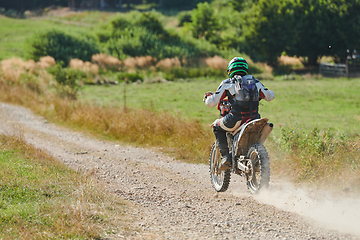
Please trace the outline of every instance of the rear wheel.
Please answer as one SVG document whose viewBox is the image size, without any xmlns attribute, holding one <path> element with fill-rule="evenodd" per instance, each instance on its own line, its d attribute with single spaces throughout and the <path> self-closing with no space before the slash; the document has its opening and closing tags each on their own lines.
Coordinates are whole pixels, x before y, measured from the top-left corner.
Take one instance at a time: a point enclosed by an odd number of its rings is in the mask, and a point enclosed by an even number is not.
<svg viewBox="0 0 360 240">
<path fill-rule="evenodd" d="M 250 148 L 247 155 L 247 159 L 252 159 L 248 163 L 249 172 L 246 175 L 248 189 L 252 192 L 255 193 L 264 188 L 266 188 L 269 186 L 270 178 L 270 162 L 266 147 L 259 143 L 254 143 Z"/>
<path fill-rule="evenodd" d="M 210 167 L 210 173 L 211 181 L 213 186 L 217 192 L 223 192 L 227 190 L 229 185 L 230 181 L 231 170 L 229 169 L 225 171 L 218 173 L 218 169 L 221 161 L 221 156 L 218 145 L 215 142 L 212 147 L 210 155 L 209 163 Z"/>
</svg>

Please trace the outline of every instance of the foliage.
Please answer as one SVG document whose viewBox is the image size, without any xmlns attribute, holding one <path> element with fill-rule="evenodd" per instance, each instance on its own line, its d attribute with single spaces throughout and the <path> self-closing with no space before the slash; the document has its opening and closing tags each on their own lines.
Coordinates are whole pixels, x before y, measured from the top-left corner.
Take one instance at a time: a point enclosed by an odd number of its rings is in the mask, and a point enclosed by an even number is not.
<svg viewBox="0 0 360 240">
<path fill-rule="evenodd" d="M 90 61 L 92 56 L 93 55 L 99 53 L 98 47 L 95 41 L 90 36 L 85 36 L 81 38 L 70 35 L 58 30 L 51 30 L 35 35 L 31 43 L 30 55 L 35 61 L 39 60 L 42 56 L 51 56 L 57 61 L 63 61 L 67 66 L 71 58 L 75 58 L 80 59 L 84 61 Z"/>
<path fill-rule="evenodd" d="M 251 0 L 230 0 L 226 2 L 228 3 L 227 4 L 231 5 L 234 9 L 241 11 L 243 9 L 248 9 L 251 5 L 253 1 Z"/>
<path fill-rule="evenodd" d="M 145 56 L 151 56 L 158 59 L 172 58 L 176 57 L 180 59 L 184 57 L 190 58 L 206 56 L 212 56 L 216 54 L 220 55 L 218 50 L 214 44 L 212 47 L 210 43 L 202 44 L 205 42 L 182 37 L 182 38 L 174 31 L 164 29 L 158 15 L 154 13 L 139 13 L 135 12 L 128 15 L 128 17 L 122 16 L 117 17 L 104 26 L 102 30 L 98 32 L 98 36 L 101 43 L 107 50 L 110 54 L 122 60 L 128 57 Z M 209 52 L 207 48 L 212 48 Z"/>
<path fill-rule="evenodd" d="M 347 55 L 347 49 L 353 50 L 359 47 L 358 40 L 360 37 L 360 17 L 354 13 L 360 10 L 360 1 L 341 2 L 337 1 L 322 1 L 318 0 L 311 3 L 303 1 L 302 5 L 297 5 L 296 13 L 294 17 L 298 20 L 294 26 L 296 31 L 295 34 L 295 42 L 293 47 L 288 51 L 290 55 L 294 55 L 306 57 L 306 65 L 314 65 L 320 57 L 328 55 L 336 57 L 344 63 Z"/>
<path fill-rule="evenodd" d="M 321 56 L 331 56 L 335 58 L 335 62 L 344 62 L 349 51 L 350 53 L 359 48 L 358 42 L 360 30 L 360 1 L 316 0 L 312 1 L 302 0 L 279 1 L 271 0 L 237 0 L 223 1 L 219 0 L 209 1 L 188 0 L 176 2 L 175 1 L 145 1 L 150 4 L 162 4 L 161 9 L 177 9 L 186 9 L 190 10 L 178 14 L 182 35 L 175 29 L 169 30 L 164 24 L 164 19 L 169 20 L 172 16 L 165 16 L 155 11 L 147 12 L 131 12 L 118 14 L 110 13 L 95 13 L 91 14 L 86 12 L 73 14 L 64 18 L 73 21 L 80 21 L 86 17 L 91 24 L 105 21 L 111 15 L 115 15 L 119 18 L 123 18 L 124 27 L 114 24 L 118 20 L 114 19 L 97 30 L 102 49 L 108 53 L 121 59 L 131 56 L 150 55 L 159 59 L 177 57 L 196 58 L 204 56 L 213 56 L 213 48 L 217 48 L 217 54 L 227 58 L 223 51 L 233 50 L 248 54 L 254 61 L 265 61 L 276 67 L 278 57 L 284 53 L 288 55 L 302 57 L 305 65 L 315 65 Z M 2 54 L 0 58 L 11 57 L 15 54 L 23 57 L 24 48 L 18 44 L 19 39 L 13 38 L 14 33 L 9 33 L 5 31 L 7 24 L 2 22 L 7 20 L 1 19 L 1 30 L 5 34 L 0 37 Z M 31 0 L 20 6 L 21 9 L 33 8 L 29 5 L 46 5 L 50 1 L 35 1 Z M 122 1 L 130 8 L 143 3 L 142 1 Z M 55 25 L 57 29 L 70 28 L 68 24 Z M 119 1 L 108 1 L 110 7 L 116 7 Z M 95 45 L 94 40 L 87 37 L 82 42 L 90 42 Z M 18 10 L 10 10 L 6 8 L 9 14 L 17 14 Z M 25 25 L 35 25 L 30 18 Z M 14 4 L 10 1 L 1 1 L 0 4 Z M 201 39 L 192 40 L 189 34 Z M 50 2 L 61 5 L 59 0 Z M 48 22 L 41 25 L 52 25 Z M 1 40 L 5 38 L 5 46 Z M 39 25 L 36 29 L 43 29 Z M 212 49 L 208 53 L 210 44 Z M 16 28 L 21 28 L 20 23 Z M 81 28 L 75 31 L 83 31 Z M 66 63 L 67 59 L 61 59 Z M 205 43 L 206 47 L 201 46 Z"/>
<path fill-rule="evenodd" d="M 178 26 L 184 26 L 184 22 L 185 23 L 191 22 L 191 12 L 187 11 L 183 11 L 179 13 L 177 17 L 178 17 L 179 22 Z"/>
<path fill-rule="evenodd" d="M 80 83 L 86 78 L 86 74 L 82 71 L 76 69 L 70 68 L 63 68 L 60 64 L 56 64 L 55 66 L 48 69 L 48 72 L 53 75 L 55 79 L 58 84 L 57 89 L 58 94 L 63 97 L 68 97 L 72 99 L 76 99 L 77 92 L 81 89 L 81 87 Z"/>
<path fill-rule="evenodd" d="M 340 172 L 347 171 L 346 166 L 355 169 L 360 168 L 360 163 L 356 159 L 356 152 L 352 147 L 352 143 L 348 137 L 345 134 L 335 135 L 324 129 L 315 128 L 309 132 L 302 131 L 297 128 L 281 128 L 281 139 L 279 147 L 288 152 L 296 156 L 297 163 L 293 162 L 288 164 L 301 168 L 298 178 L 301 180 L 303 179 L 310 180 L 318 180 L 321 178 L 328 177 L 329 172 Z"/>
<path fill-rule="evenodd" d="M 11 18 L 23 18 L 25 17 L 23 13 L 16 10 L 12 9 L 5 10 L 4 8 L 0 8 L 0 15 L 4 15 Z"/>
<path fill-rule="evenodd" d="M 212 7 L 206 2 L 204 3 L 200 3 L 196 6 L 198 7 L 192 11 L 191 18 L 192 22 L 191 23 L 191 29 L 194 37 L 196 38 L 200 38 L 204 37 L 207 40 L 212 42 L 217 41 L 216 37 L 218 36 L 218 31 L 220 30 L 220 26 L 217 18 L 214 14 L 214 11 Z"/>
<path fill-rule="evenodd" d="M 293 17 L 293 6 L 292 1 L 283 0 L 277 1 L 273 1 L 259 0 L 257 4 L 253 4 L 251 8 L 245 12 L 243 17 L 245 20 L 244 24 L 246 25 L 244 33 L 245 40 L 248 48 L 253 53 L 255 53 L 260 57 L 256 60 L 265 60 L 272 65 L 276 65 L 277 59 L 281 54 L 282 52 L 286 51 L 293 40 L 294 29 L 293 27 L 296 20 Z M 255 54 L 250 55 L 256 59 Z"/>
<path fill-rule="evenodd" d="M 297 151 L 303 155 L 313 155 L 319 157 L 329 156 L 337 150 L 337 148 L 342 148 L 346 142 L 344 140 L 347 138 L 344 136 L 338 136 L 339 141 L 335 141 L 335 135 L 324 129 L 313 128 L 310 132 L 306 133 L 301 131 L 297 128 L 291 128 L 289 129 L 285 128 L 281 128 L 281 137 L 282 145 L 286 148 L 293 151 Z"/>
<path fill-rule="evenodd" d="M 354 13 L 360 9 L 360 1 L 323 1 L 321 0 L 309 1 L 304 0 L 300 1 L 274 1 L 260 0 L 245 12 L 244 33 L 248 49 L 252 52 L 251 56 L 258 55 L 271 64 L 276 65 L 277 58 L 284 52 L 292 56 L 299 56 L 303 57 L 305 65 L 317 65 L 317 59 L 325 55 L 332 56 L 344 60 L 347 54 L 346 49 L 354 50 L 358 47 L 360 17 Z"/>
<path fill-rule="evenodd" d="M 142 74 L 138 72 L 133 73 L 125 72 L 119 72 L 117 75 L 117 79 L 121 81 L 121 82 L 124 81 L 135 82 L 139 80 L 142 81 L 144 80 L 144 78 L 143 74 Z"/>
</svg>

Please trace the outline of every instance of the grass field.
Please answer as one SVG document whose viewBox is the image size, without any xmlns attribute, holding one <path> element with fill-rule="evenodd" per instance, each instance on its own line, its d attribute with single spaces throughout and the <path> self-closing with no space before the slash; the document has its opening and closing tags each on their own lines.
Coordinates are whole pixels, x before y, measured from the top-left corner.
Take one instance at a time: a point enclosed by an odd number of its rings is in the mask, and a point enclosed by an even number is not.
<svg viewBox="0 0 360 240">
<path fill-rule="evenodd" d="M 99 239 L 106 232 L 125 227 L 126 221 L 124 216 L 125 204 L 118 198 L 107 196 L 108 193 L 102 192 L 102 188 L 93 183 L 91 178 L 69 169 L 45 153 L 26 144 L 19 138 L 0 135 L 0 222 L 0 239 Z"/>
<path fill-rule="evenodd" d="M 354 136 L 360 133 L 360 103 L 358 95 L 360 88 L 360 79 L 335 78 L 319 78 L 310 77 L 302 80 L 286 80 L 276 79 L 272 81 L 262 81 L 265 86 L 275 92 L 275 98 L 272 102 L 261 101 L 260 112 L 262 116 L 270 119 L 275 125 L 275 134 L 281 126 L 296 127 L 307 132 L 314 128 L 329 129 L 335 133 L 342 133 Z M 126 98 L 126 103 L 128 107 L 153 109 L 159 111 L 166 110 L 177 114 L 184 119 L 196 119 L 203 125 L 209 124 L 219 116 L 216 108 L 208 108 L 202 101 L 203 93 L 207 91 L 215 91 L 222 79 L 200 79 L 190 82 L 174 82 L 150 84 L 134 84 L 111 86 L 107 85 L 95 86 L 85 86 L 79 96 L 79 100 L 89 102 L 103 106 L 110 105 L 124 107 L 124 94 Z"/>
<path fill-rule="evenodd" d="M 81 34 L 89 33 L 89 29 L 93 29 L 92 27 L 81 25 L 82 24 L 77 25 L 46 20 L 40 19 L 17 19 L 4 17 L 0 15 L 0 60 L 7 59 L 13 57 L 19 57 L 25 59 L 27 56 L 29 39 L 36 33 L 42 31 L 53 29 L 57 29 L 62 30 L 68 33 Z"/>
</svg>

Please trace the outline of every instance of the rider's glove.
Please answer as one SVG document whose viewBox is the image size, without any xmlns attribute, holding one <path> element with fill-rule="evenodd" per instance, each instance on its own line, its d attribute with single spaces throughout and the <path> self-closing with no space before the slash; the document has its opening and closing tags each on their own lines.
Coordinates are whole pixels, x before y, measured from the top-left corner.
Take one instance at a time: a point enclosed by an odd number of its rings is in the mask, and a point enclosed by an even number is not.
<svg viewBox="0 0 360 240">
<path fill-rule="evenodd" d="M 214 94 L 214 93 L 210 91 L 211 92 L 206 92 L 203 98 L 203 101 L 204 103 L 208 96 L 210 96 Z"/>
</svg>

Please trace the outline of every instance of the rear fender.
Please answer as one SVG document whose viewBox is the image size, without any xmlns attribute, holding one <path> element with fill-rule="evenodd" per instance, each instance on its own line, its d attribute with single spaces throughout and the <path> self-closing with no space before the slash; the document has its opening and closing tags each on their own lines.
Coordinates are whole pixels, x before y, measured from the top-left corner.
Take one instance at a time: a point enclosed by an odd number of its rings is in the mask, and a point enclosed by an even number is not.
<svg viewBox="0 0 360 240">
<path fill-rule="evenodd" d="M 240 131 L 236 134 L 234 138 L 233 149 L 233 156 L 235 156 L 246 155 L 249 148 L 255 143 L 259 143 L 263 144 L 266 140 L 272 131 L 273 125 L 272 123 L 268 123 L 268 119 L 267 118 L 263 118 L 261 119 L 257 119 L 245 124 L 244 125 L 240 127 Z"/>
</svg>

